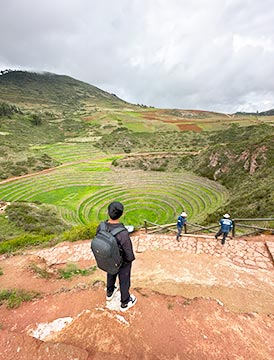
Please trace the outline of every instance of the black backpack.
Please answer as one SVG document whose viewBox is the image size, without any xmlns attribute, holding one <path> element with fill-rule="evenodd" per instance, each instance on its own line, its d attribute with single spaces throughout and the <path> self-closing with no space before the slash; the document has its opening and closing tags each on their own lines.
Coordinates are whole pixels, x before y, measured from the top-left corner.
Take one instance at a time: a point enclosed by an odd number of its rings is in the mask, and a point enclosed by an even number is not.
<svg viewBox="0 0 274 360">
<path fill-rule="evenodd" d="M 126 228 L 122 225 L 116 228 L 111 231 L 108 230 L 106 222 L 101 222 L 99 226 L 99 230 L 97 234 L 91 242 L 91 249 L 95 257 L 98 267 L 106 272 L 114 275 L 114 274 L 118 273 L 122 263 L 122 259 L 118 245 L 115 236 Z"/>
</svg>

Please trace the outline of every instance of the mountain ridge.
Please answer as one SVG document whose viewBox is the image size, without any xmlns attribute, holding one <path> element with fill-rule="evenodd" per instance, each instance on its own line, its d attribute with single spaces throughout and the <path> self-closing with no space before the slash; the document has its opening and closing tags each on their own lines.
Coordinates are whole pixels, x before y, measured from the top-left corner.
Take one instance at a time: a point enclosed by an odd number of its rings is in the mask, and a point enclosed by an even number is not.
<svg viewBox="0 0 274 360">
<path fill-rule="evenodd" d="M 134 106 L 119 98 L 115 94 L 111 94 L 95 86 L 73 78 L 66 75 L 60 75 L 48 72 L 43 72 L 11 71 L 0 75 L 0 100 L 23 105 L 26 103 L 30 104 L 32 103 L 36 104 L 35 109 L 40 105 L 46 106 L 50 104 L 51 106 L 64 108 L 68 106 L 74 108 L 78 107 L 85 102 L 95 106 L 99 104 L 106 106 L 119 107 Z"/>
<path fill-rule="evenodd" d="M 81 91 L 75 96 L 70 95 L 67 101 L 63 96 L 62 99 L 69 104 L 72 105 L 73 101 L 78 101 L 82 98 L 83 99 L 96 96 L 99 103 L 105 103 L 107 98 L 109 104 L 113 106 L 133 106 L 150 107 L 154 108 L 154 106 L 134 104 L 126 101 L 120 98 L 114 93 L 110 93 L 85 81 L 79 80 L 67 75 L 57 74 L 46 71 L 38 71 L 14 70 L 9 69 L 0 71 L 0 99 L 6 101 L 10 101 L 10 96 L 9 96 L 1 91 L 1 84 L 17 86 L 15 85 L 21 85 L 17 89 L 17 91 L 26 91 L 32 84 L 30 83 L 36 81 L 36 85 L 41 84 L 45 85 L 46 82 L 50 80 L 55 87 L 58 83 L 56 79 L 60 80 L 60 86 L 68 85 L 76 87 L 76 93 L 77 89 Z M 274 116 L 274 109 L 270 109 L 262 112 L 246 112 L 238 111 L 229 115 L 235 115 L 233 116 L 242 115 L 265 116 Z M 224 112 L 219 113 L 217 111 L 192 109 L 184 111 L 191 111 L 220 114 L 227 114 Z M 39 93 L 39 89 L 33 88 L 30 96 L 35 94 L 43 97 L 43 93 Z M 61 96 L 60 87 L 58 87 L 55 96 Z M 166 108 L 162 110 L 184 110 L 182 109 Z M 53 97 L 52 105 L 57 100 Z M 64 95 L 68 95 L 67 91 Z M 24 102 L 23 98 L 21 102 Z"/>
</svg>

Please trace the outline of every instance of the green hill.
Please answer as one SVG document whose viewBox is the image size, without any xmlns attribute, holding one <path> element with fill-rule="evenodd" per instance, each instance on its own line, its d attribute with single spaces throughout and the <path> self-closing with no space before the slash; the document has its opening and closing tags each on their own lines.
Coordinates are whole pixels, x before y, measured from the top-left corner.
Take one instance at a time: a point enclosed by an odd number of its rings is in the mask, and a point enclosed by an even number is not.
<svg viewBox="0 0 274 360">
<path fill-rule="evenodd" d="M 182 208 L 187 210 L 191 220 L 199 222 L 215 222 L 223 212 L 231 212 L 233 217 L 260 217 L 273 216 L 274 136 L 274 117 L 270 114 L 225 114 L 198 110 L 160 109 L 130 104 L 115 96 L 90 85 L 66 76 L 47 73 L 31 73 L 23 71 L 8 71 L 0 74 L 0 183 L 0 200 L 13 202 L 8 220 L 4 214 L 0 215 L 0 229 L 2 242 L 19 236 L 15 243 L 38 242 L 45 236 L 51 236 L 73 225 L 86 226 L 90 220 L 104 219 L 108 202 L 115 198 L 125 202 L 128 209 L 127 221 L 139 226 L 144 219 L 160 223 L 175 222 L 177 214 Z M 82 228 L 71 236 L 75 239 L 91 234 Z M 39 224 L 45 223 L 50 226 L 43 230 Z M 36 234 L 29 240 L 29 234 Z M 21 175 L 33 174 L 26 178 Z"/>
<path fill-rule="evenodd" d="M 105 107 L 118 108 L 130 106 L 132 105 L 118 98 L 115 94 L 111 94 L 89 84 L 74 79 L 68 76 L 52 74 L 53 73 L 39 73 L 23 71 L 9 71 L 0 76 L 0 98 L 2 102 L 7 102 L 12 104 L 16 104 L 21 107 L 27 109 L 50 110 L 61 111 L 74 111 L 88 108 Z"/>
</svg>

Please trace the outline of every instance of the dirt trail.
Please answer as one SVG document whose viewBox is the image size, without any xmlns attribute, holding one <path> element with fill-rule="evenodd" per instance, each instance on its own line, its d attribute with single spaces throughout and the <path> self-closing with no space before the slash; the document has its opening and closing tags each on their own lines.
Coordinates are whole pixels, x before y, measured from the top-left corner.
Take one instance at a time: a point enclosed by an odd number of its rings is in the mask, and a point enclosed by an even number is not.
<svg viewBox="0 0 274 360">
<path fill-rule="evenodd" d="M 194 253 L 192 244 L 194 239 L 185 240 L 184 245 L 175 243 L 172 236 L 169 243 L 165 236 L 154 238 L 154 248 L 147 245 L 151 243 L 151 238 L 143 235 L 133 237 L 136 256 L 132 272 L 132 291 L 138 298 L 137 305 L 124 314 L 119 312 L 119 291 L 111 303 L 106 303 L 104 286 L 105 274 L 99 270 L 86 277 L 78 276 L 68 280 L 57 279 L 57 270 L 71 261 L 83 269 L 95 264 L 90 254 L 89 241 L 83 241 L 75 243 L 63 243 L 48 249 L 31 249 L 15 256 L 0 258 L 0 264 L 3 274 L 0 278 L 1 289 L 16 288 L 39 291 L 43 296 L 39 299 L 25 303 L 16 309 L 8 309 L 4 303 L 0 308 L 0 360 L 18 359 L 22 360 L 105 359 L 247 359 L 274 360 L 274 268 L 270 257 L 262 253 L 264 263 L 259 259 L 258 264 L 238 263 L 228 256 L 236 246 L 244 247 L 242 243 L 228 241 L 225 249 L 215 242 L 214 253 L 205 253 L 213 240 L 196 240 L 196 249 Z M 257 249 L 261 252 L 261 244 L 273 243 L 273 236 L 249 239 L 250 245 L 244 254 L 249 254 L 256 259 Z M 40 278 L 33 265 L 47 271 L 50 275 L 49 279 Z M 158 246 L 157 241 L 166 244 L 161 250 Z M 197 246 L 205 251 L 197 254 Z M 199 247 L 199 241 L 203 242 L 203 247 Z M 146 241 L 147 248 L 142 247 Z"/>
</svg>

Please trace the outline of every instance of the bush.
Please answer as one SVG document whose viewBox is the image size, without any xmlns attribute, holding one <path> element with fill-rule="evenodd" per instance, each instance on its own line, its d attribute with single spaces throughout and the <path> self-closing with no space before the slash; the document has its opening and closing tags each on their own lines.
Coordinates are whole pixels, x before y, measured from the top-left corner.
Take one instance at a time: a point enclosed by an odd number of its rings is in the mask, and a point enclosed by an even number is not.
<svg viewBox="0 0 274 360">
<path fill-rule="evenodd" d="M 15 106 L 14 105 L 10 105 L 6 103 L 0 103 L 0 117 L 3 116 L 11 117 L 14 113 L 21 113 L 21 110 Z"/>
<path fill-rule="evenodd" d="M 30 123 L 31 121 L 32 125 L 39 126 L 37 125 L 41 125 L 42 121 L 40 116 L 36 114 L 32 114 L 31 118 L 30 119 Z"/>
<path fill-rule="evenodd" d="M 46 169 L 55 167 L 61 164 L 46 154 L 31 156 L 27 153 L 21 152 L 19 160 L 17 155 L 11 151 L 6 153 L 1 147 L 0 152 L 1 153 L 0 160 L 0 179 L 4 179 L 15 176 L 21 176 L 26 174 L 35 172 Z"/>
<path fill-rule="evenodd" d="M 90 239 L 94 237 L 95 236 L 98 225 L 97 223 L 91 223 L 88 225 L 79 225 L 74 227 L 67 231 L 62 234 L 61 233 L 60 240 L 63 241 L 73 241 Z"/>
<path fill-rule="evenodd" d="M 60 233 L 66 229 L 67 225 L 63 221 L 56 213 L 53 209 L 44 206 L 38 207 L 37 205 L 25 203 L 18 203 L 20 202 L 11 204 L 6 210 L 6 212 L 9 221 L 15 223 L 16 226 L 22 228 L 26 231 L 41 234 L 43 235 Z"/>
<path fill-rule="evenodd" d="M 10 240 L 6 240 L 0 243 L 0 254 L 2 254 L 12 252 L 21 248 L 32 245 L 37 245 L 43 243 L 50 242 L 53 238 L 54 237 L 49 235 L 47 236 L 41 236 L 29 234 L 27 234 L 12 239 Z"/>
</svg>

